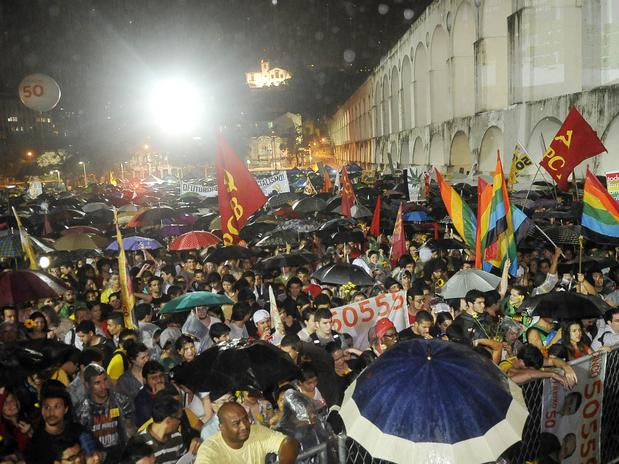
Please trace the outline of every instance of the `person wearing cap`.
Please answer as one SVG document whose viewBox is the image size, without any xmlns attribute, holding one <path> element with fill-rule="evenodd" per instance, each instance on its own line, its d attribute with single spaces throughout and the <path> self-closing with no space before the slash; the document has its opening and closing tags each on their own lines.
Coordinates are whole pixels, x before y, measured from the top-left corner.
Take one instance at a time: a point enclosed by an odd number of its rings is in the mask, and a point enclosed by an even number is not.
<svg viewBox="0 0 619 464">
<path fill-rule="evenodd" d="M 119 461 L 124 446 L 127 441 L 136 431 L 134 409 L 133 403 L 124 395 L 118 393 L 108 387 L 108 377 L 106 371 L 100 366 L 96 364 L 91 364 L 84 370 L 84 377 L 87 393 L 86 399 L 77 407 L 75 415 L 79 422 L 96 437 L 106 455 L 106 462 L 113 463 Z"/>
<path fill-rule="evenodd" d="M 271 317 L 268 311 L 262 309 L 255 312 L 252 318 L 253 322 L 256 328 L 257 337 L 262 340 L 267 341 L 275 345 L 279 345 L 283 336 L 279 331 L 271 328 Z"/>
</svg>

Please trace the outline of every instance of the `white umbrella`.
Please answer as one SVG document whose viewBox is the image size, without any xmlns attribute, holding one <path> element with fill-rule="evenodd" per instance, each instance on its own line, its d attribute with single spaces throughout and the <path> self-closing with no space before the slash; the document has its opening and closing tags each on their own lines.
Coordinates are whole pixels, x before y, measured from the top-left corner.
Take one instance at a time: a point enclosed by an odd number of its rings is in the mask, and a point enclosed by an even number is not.
<svg viewBox="0 0 619 464">
<path fill-rule="evenodd" d="M 82 209 L 85 213 L 91 213 L 99 210 L 106 209 L 111 209 L 109 206 L 102 202 L 92 202 L 94 203 L 89 203 L 83 206 Z"/>
<path fill-rule="evenodd" d="M 478 290 L 484 292 L 495 290 L 498 286 L 501 279 L 493 274 L 477 269 L 466 269 L 457 272 L 446 282 L 441 292 L 441 296 L 446 299 L 459 298 L 464 298 L 469 290 Z"/>
</svg>

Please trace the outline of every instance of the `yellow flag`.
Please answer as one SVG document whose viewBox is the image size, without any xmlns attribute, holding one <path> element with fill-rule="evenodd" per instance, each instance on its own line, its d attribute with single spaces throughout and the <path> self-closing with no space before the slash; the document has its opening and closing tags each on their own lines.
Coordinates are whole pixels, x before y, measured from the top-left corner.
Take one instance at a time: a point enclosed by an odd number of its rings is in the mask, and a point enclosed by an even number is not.
<svg viewBox="0 0 619 464">
<path fill-rule="evenodd" d="M 512 161 L 511 163 L 509 176 L 507 182 L 507 187 L 510 188 L 517 182 L 517 178 L 520 173 L 533 163 L 528 153 L 524 147 L 519 143 L 517 143 L 513 152 Z"/>
<path fill-rule="evenodd" d="M 114 186 L 118 185 L 114 175 L 113 171 L 109 171 L 109 183 Z"/>
<path fill-rule="evenodd" d="M 134 321 L 133 310 L 135 303 L 135 298 L 133 293 L 131 281 L 127 271 L 127 260 L 123 244 L 123 240 L 119 226 L 118 219 L 117 210 L 114 208 L 114 217 L 116 226 L 118 249 L 119 252 L 118 257 L 119 277 L 121 288 L 121 299 L 123 306 L 123 315 L 125 327 L 131 329 L 137 328 Z"/>
<path fill-rule="evenodd" d="M 33 270 L 38 270 L 38 263 L 32 245 L 31 241 L 27 232 L 23 227 L 20 219 L 14 207 L 12 207 L 13 214 L 15 216 L 19 231 L 22 248 L 25 254 L 29 261 L 29 268 Z"/>
</svg>

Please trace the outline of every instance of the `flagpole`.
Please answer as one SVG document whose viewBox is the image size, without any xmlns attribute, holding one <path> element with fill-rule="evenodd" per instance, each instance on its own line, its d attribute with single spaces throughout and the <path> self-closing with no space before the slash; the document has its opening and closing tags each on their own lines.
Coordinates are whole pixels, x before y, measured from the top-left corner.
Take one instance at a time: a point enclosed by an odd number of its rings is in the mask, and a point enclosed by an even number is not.
<svg viewBox="0 0 619 464">
<path fill-rule="evenodd" d="M 576 178 L 575 171 L 576 170 L 572 171 L 572 179 L 576 192 L 576 201 L 579 201 L 579 191 Z"/>
<path fill-rule="evenodd" d="M 581 234 L 579 237 L 579 274 L 583 273 L 582 272 L 582 262 L 584 247 L 584 238 Z"/>
<path fill-rule="evenodd" d="M 557 244 L 541 229 L 538 225 L 534 223 L 535 226 L 541 233 L 555 248 L 559 248 Z M 562 251 L 561 256 L 565 258 L 565 256 Z"/>
<path fill-rule="evenodd" d="M 538 164 L 538 167 L 536 172 L 532 180 L 524 202 L 524 207 L 527 208 L 527 202 L 534 183 L 540 171 L 541 167 L 542 166 Z"/>
</svg>

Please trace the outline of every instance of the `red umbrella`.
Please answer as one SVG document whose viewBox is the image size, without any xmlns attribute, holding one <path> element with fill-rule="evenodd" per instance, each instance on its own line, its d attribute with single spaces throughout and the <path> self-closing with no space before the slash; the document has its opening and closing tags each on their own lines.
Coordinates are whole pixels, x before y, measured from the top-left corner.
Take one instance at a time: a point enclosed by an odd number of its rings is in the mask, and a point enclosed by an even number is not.
<svg viewBox="0 0 619 464">
<path fill-rule="evenodd" d="M 213 245 L 216 245 L 222 241 L 215 235 L 206 231 L 193 231 L 183 234 L 178 237 L 169 245 L 169 249 L 175 251 L 206 248 Z"/>
<path fill-rule="evenodd" d="M 61 232 L 61 235 L 66 236 L 64 235 L 79 234 L 92 234 L 101 235 L 102 231 L 97 228 L 90 226 L 74 226 L 66 229 Z"/>
<path fill-rule="evenodd" d="M 13 270 L 0 273 L 0 305 L 7 305 L 12 306 L 21 304 L 38 299 L 51 297 L 55 298 L 63 294 L 69 287 L 61 280 L 43 272 L 27 270 Z"/>
<path fill-rule="evenodd" d="M 171 207 L 155 207 L 151 208 L 146 208 L 135 213 L 135 214 L 128 223 L 126 227 L 140 227 L 161 225 L 161 220 L 169 218 L 174 218 L 177 216 L 177 212 Z"/>
</svg>

